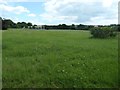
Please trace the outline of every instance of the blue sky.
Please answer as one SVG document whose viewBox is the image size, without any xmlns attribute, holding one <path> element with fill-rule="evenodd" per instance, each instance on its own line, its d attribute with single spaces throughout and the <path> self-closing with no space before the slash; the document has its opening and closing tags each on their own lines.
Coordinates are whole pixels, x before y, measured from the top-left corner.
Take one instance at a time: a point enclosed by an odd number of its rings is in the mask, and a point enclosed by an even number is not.
<svg viewBox="0 0 120 90">
<path fill-rule="evenodd" d="M 14 4 L 14 6 L 21 6 L 25 7 L 30 11 L 32 12 L 30 13 L 41 14 L 44 12 L 44 2 L 17 2 L 12 4 Z"/>
<path fill-rule="evenodd" d="M 69 24 L 73 24 L 71 23 L 77 24 L 81 24 L 100 25 L 117 24 L 118 22 L 118 1 L 120 0 L 38 0 L 30 0 L 9 0 L 0 0 L 0 7 L 1 17 L 12 19 L 14 22 L 23 21 L 27 22 L 31 22 L 34 24 L 42 25 L 49 24 L 49 25 L 54 24 L 63 24 L 61 23 Z"/>
</svg>

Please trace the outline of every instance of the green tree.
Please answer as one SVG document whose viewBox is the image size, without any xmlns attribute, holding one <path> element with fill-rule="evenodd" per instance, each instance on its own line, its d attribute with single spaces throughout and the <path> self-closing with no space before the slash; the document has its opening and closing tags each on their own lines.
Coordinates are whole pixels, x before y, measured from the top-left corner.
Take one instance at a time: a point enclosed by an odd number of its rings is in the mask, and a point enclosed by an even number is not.
<svg viewBox="0 0 120 90">
<path fill-rule="evenodd" d="M 73 23 L 70 27 L 70 29 L 75 30 L 76 29 L 74 24 Z"/>
<path fill-rule="evenodd" d="M 27 25 L 31 30 L 32 23 L 28 22 Z"/>
<path fill-rule="evenodd" d="M 8 26 L 6 20 L 2 20 L 2 30 L 7 30 L 8 28 Z"/>
</svg>

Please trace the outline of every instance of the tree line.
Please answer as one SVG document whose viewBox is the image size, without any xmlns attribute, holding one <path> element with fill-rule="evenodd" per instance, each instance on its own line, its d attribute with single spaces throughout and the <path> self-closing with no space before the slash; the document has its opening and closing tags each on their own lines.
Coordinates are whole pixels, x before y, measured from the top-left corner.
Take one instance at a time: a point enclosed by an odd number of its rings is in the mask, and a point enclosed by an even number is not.
<svg viewBox="0 0 120 90">
<path fill-rule="evenodd" d="M 33 24 L 30 22 L 25 23 L 27 22 L 18 22 L 16 23 L 9 19 L 5 19 L 0 17 L 0 26 L 1 24 L 0 29 L 5 30 L 7 30 L 9 28 L 22 28 L 37 29 L 43 29 L 47 30 L 51 29 L 56 30 L 60 29 L 61 30 L 92 30 L 90 29 L 96 27 L 95 25 L 85 25 L 81 24 L 77 25 L 74 24 L 70 25 L 63 24 L 55 25 L 43 25 L 41 26 Z M 120 25 L 118 24 L 119 25 L 115 24 L 110 24 L 112 25 L 97 25 L 97 27 L 103 27 L 107 27 L 112 28 L 118 31 L 120 31 Z"/>
<path fill-rule="evenodd" d="M 28 28 L 30 26 L 35 27 L 37 25 L 32 25 L 32 23 L 28 22 L 29 23 L 23 22 L 18 22 L 16 23 L 9 19 L 4 19 L 3 17 L 3 20 L 0 16 L 0 20 L 2 24 L 1 25 L 1 29 L 3 30 L 7 30 L 9 28 Z"/>
</svg>

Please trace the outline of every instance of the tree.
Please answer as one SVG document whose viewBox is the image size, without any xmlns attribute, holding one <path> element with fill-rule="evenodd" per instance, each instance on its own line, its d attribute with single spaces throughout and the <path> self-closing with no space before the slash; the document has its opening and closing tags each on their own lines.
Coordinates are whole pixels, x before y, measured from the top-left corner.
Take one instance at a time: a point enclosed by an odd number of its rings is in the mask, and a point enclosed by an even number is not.
<svg viewBox="0 0 120 90">
<path fill-rule="evenodd" d="M 3 20 L 7 23 L 8 28 L 13 28 L 14 24 L 15 24 L 12 20 L 8 19 Z"/>
<path fill-rule="evenodd" d="M 32 23 L 28 22 L 27 24 L 28 28 L 30 28 L 31 30 Z"/>
<path fill-rule="evenodd" d="M 4 20 L 2 20 L 2 30 L 7 30 L 8 28 L 7 22 Z"/>
<path fill-rule="evenodd" d="M 28 26 L 32 26 L 32 23 L 28 22 L 27 24 Z"/>
<path fill-rule="evenodd" d="M 0 16 L 0 30 L 2 30 L 2 18 Z"/>
<path fill-rule="evenodd" d="M 70 29 L 69 26 L 68 26 L 65 24 L 59 24 L 58 27 L 60 29 Z"/>
<path fill-rule="evenodd" d="M 26 22 L 18 22 L 17 25 L 18 28 L 25 28 L 23 27 L 28 28 L 28 26 Z"/>
<path fill-rule="evenodd" d="M 21 22 L 17 22 L 17 28 L 22 28 L 22 26 Z"/>
<path fill-rule="evenodd" d="M 36 26 L 38 25 L 34 25 L 33 24 L 32 29 L 36 29 Z"/>
<path fill-rule="evenodd" d="M 120 31 L 120 24 L 118 24 L 117 30 Z"/>
<path fill-rule="evenodd" d="M 26 22 L 22 22 L 21 25 L 22 23 L 22 29 L 23 27 L 28 28 L 28 26 Z"/>
<path fill-rule="evenodd" d="M 74 24 L 73 23 L 70 27 L 70 29 L 75 30 L 76 29 Z"/>
</svg>

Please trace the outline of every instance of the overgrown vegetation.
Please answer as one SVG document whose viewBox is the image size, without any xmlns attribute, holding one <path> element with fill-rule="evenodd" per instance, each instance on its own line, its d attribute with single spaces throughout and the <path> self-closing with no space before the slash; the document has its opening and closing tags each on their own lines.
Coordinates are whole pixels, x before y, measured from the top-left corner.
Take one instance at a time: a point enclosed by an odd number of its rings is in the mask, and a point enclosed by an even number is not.
<svg viewBox="0 0 120 90">
<path fill-rule="evenodd" d="M 116 37 L 117 33 L 117 31 L 115 31 L 115 28 L 107 27 L 96 27 L 95 29 L 95 27 L 91 29 L 91 33 L 94 38 L 103 38 Z"/>
<path fill-rule="evenodd" d="M 3 79 L 2 77 L 3 83 L 3 88 L 36 88 L 61 88 L 65 87 L 74 88 L 91 88 L 89 87 L 96 88 L 113 88 L 118 87 L 118 42 L 117 38 L 103 39 L 90 39 L 90 32 L 86 31 L 46 31 L 24 30 L 9 30 L 4 32 L 3 33 L 3 41 L 2 45 L 3 53 L 3 61 L 2 59 L 3 65 Z"/>
</svg>

